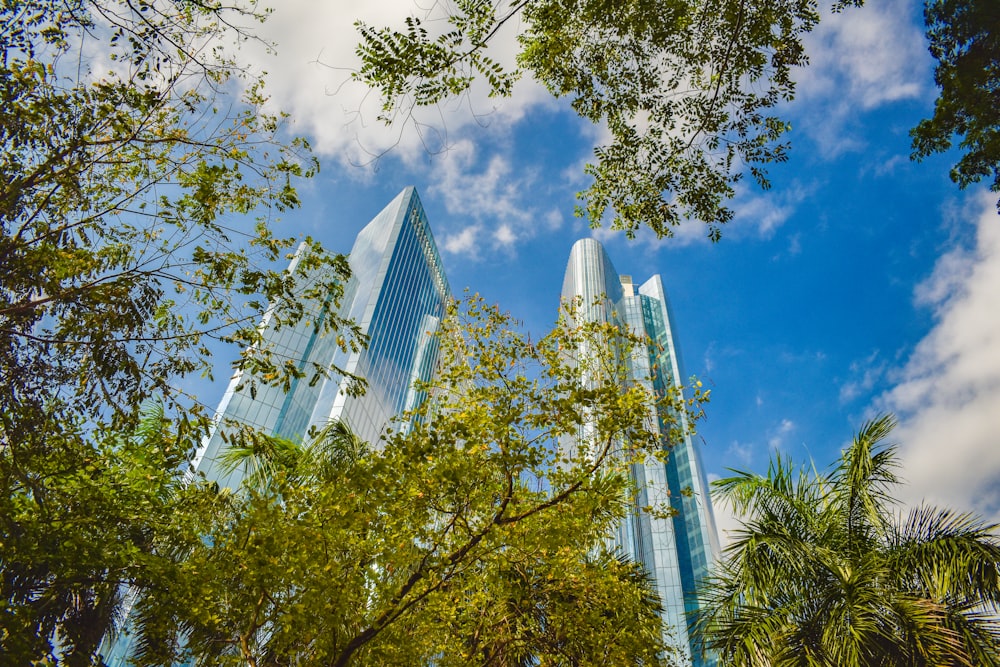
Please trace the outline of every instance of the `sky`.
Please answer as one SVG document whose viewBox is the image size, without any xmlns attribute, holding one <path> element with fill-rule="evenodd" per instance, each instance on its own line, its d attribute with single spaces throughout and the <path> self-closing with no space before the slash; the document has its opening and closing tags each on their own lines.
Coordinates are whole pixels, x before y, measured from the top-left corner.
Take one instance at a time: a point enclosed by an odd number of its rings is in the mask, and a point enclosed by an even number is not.
<svg viewBox="0 0 1000 667">
<path fill-rule="evenodd" d="M 697 429 L 708 477 L 726 476 L 728 468 L 763 472 L 776 452 L 825 470 L 865 420 L 887 410 L 896 413 L 904 501 L 945 505 L 1000 521 L 1000 342 L 1000 226 L 995 195 L 982 188 L 959 191 L 947 176 L 955 153 L 912 163 L 908 130 L 933 110 L 933 66 L 921 28 L 920 3 L 913 0 L 883 0 L 825 18 L 807 41 L 812 65 L 797 72 L 798 98 L 781 110 L 793 127 L 791 160 L 770 169 L 773 186 L 767 193 L 742 184 L 732 205 L 737 215 L 718 243 L 708 242 L 704 225 L 683 225 L 673 239 L 641 232 L 634 241 L 606 229 L 593 230 L 573 215 L 575 193 L 588 185 L 582 169 L 602 133 L 528 78 L 518 83 L 510 100 L 489 100 L 479 88 L 458 100 L 380 125 L 377 98 L 351 79 L 358 18 L 374 25 L 399 25 L 407 14 L 422 12 L 411 0 L 282 0 L 259 33 L 275 44 L 276 56 L 248 45 L 243 58 L 269 74 L 271 104 L 289 113 L 289 130 L 308 138 L 321 161 L 321 174 L 299 187 L 304 206 L 285 217 L 279 229 L 286 235 L 312 235 L 333 251 L 348 252 L 358 231 L 406 185 L 415 185 L 423 202 L 454 292 L 468 287 L 522 319 L 530 332 L 543 334 L 554 322 L 569 249 L 577 239 L 592 235 L 604 243 L 617 269 L 640 282 L 659 272 L 670 297 L 686 373 L 697 377 L 713 392 L 707 418 Z M 500 34 L 499 49 L 508 62 L 515 50 L 510 34 Z M 734 525 L 724 508 L 716 508 L 723 529 Z M 226 361 L 221 361 L 217 394 L 223 392 Z"/>
</svg>

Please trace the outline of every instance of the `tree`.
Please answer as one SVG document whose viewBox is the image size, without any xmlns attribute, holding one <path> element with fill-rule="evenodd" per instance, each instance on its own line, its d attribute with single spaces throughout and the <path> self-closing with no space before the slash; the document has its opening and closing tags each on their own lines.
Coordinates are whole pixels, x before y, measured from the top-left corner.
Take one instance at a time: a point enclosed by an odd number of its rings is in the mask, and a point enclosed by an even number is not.
<svg viewBox="0 0 1000 667">
<path fill-rule="evenodd" d="M 708 223 L 708 236 L 716 241 L 733 212 L 724 203 L 734 195 L 733 185 L 747 175 L 767 189 L 766 165 L 786 160 L 788 125 L 774 114 L 775 106 L 794 97 L 793 67 L 807 64 L 802 39 L 819 21 L 815 0 L 631 0 L 619 3 L 606 0 L 459 0 L 447 11 L 447 29 L 436 35 L 427 30 L 437 22 L 410 17 L 403 32 L 359 24 L 361 68 L 354 76 L 382 94 L 384 121 L 409 113 L 411 109 L 465 93 L 476 79 L 484 80 L 492 96 L 510 96 L 515 79 L 527 72 L 558 97 L 568 97 L 576 114 L 608 129 L 611 140 L 595 149 L 595 160 L 585 168 L 593 183 L 577 196 L 582 202 L 576 212 L 599 227 L 611 209 L 611 228 L 624 229 L 630 236 L 646 225 L 659 236 L 670 236 L 675 225 L 690 217 Z M 490 43 L 501 29 L 516 30 L 520 49 L 517 68 L 506 71 L 490 54 Z M 861 0 L 834 0 L 834 9 L 863 4 Z"/>
<path fill-rule="evenodd" d="M 1000 192 L 1000 6 L 989 0 L 929 0 L 925 7 L 925 20 L 931 53 L 937 62 L 935 80 L 940 89 L 933 116 L 920 122 L 912 131 L 914 159 L 920 159 L 951 148 L 954 136 L 962 137 L 959 145 L 964 153 L 951 172 L 951 178 L 962 188 L 986 178 L 992 178 L 991 190 Z"/>
<path fill-rule="evenodd" d="M 124 399 L 137 407 L 155 391 L 174 399 L 170 381 L 193 371 L 211 372 L 205 340 L 220 339 L 242 350 L 260 342 L 257 327 L 265 303 L 272 303 L 279 318 L 299 318 L 311 299 L 321 304 L 347 274 L 346 259 L 326 257 L 312 241 L 295 275 L 269 269 L 296 241 L 272 236 L 270 216 L 298 203 L 291 179 L 312 173 L 316 165 L 302 140 L 282 141 L 279 117 L 264 113 L 263 81 L 240 68 L 227 52 L 228 43 L 253 36 L 237 22 L 264 19 L 252 5 L 153 1 L 25 0 L 2 6 L 0 93 L 4 146 L 0 166 L 5 185 L 0 200 L 0 335 L 0 375 L 8 388 L 4 408 L 26 422 L 8 424 L 7 433 L 25 431 L 31 416 L 56 402 L 75 404 L 74 412 L 96 420 L 135 420 L 135 411 L 114 408 Z M 287 370 L 258 346 L 239 363 L 271 377 Z M 295 279 L 325 264 L 329 274 L 308 289 L 292 290 Z M 258 211 L 256 227 L 225 218 L 233 213 L 243 217 Z M 243 90 L 241 101 L 222 96 Z M 329 326 L 350 329 L 335 319 Z"/>
<path fill-rule="evenodd" d="M 607 551 L 606 536 L 627 510 L 632 492 L 629 465 L 645 456 L 662 456 L 666 442 L 650 430 L 651 409 L 682 410 L 689 406 L 675 393 L 657 403 L 645 388 L 622 385 L 629 346 L 640 342 L 607 324 L 575 324 L 565 315 L 552 333 L 534 343 L 516 331 L 511 317 L 473 297 L 461 311 L 454 304 L 440 331 L 441 363 L 436 379 L 423 387 L 430 398 L 376 444 L 362 443 L 336 422 L 317 434 L 309 446 L 266 438 L 233 449 L 232 465 L 247 465 L 247 482 L 241 491 L 220 498 L 221 518 L 192 532 L 183 552 L 177 584 L 165 590 L 147 589 L 136 605 L 137 664 L 165 664 L 193 657 L 198 664 L 225 665 L 329 664 L 542 665 L 664 664 L 674 654 L 665 643 L 658 603 L 643 572 Z M 571 437 L 578 446 L 562 446 Z"/>
<path fill-rule="evenodd" d="M 361 67 L 353 76 L 382 94 L 384 122 L 408 116 L 412 109 L 466 93 L 476 80 L 485 83 L 492 97 L 510 96 L 516 80 L 526 73 L 545 85 L 555 97 L 567 97 L 578 116 L 606 127 L 611 139 L 595 148 L 594 159 L 585 168 L 593 183 L 578 194 L 577 214 L 596 227 L 607 222 L 631 236 L 644 226 L 662 237 L 687 218 L 708 223 L 708 237 L 717 241 L 733 212 L 726 206 L 736 183 L 749 175 L 763 189 L 768 189 L 767 165 L 787 160 L 789 125 L 775 114 L 775 107 L 794 98 L 793 68 L 809 63 L 802 39 L 819 21 L 815 0 L 631 0 L 623 3 L 604 0 L 459 0 L 444 15 L 410 16 L 403 31 L 359 24 Z M 924 14 L 931 53 L 938 62 L 934 78 L 941 89 L 932 118 L 920 122 L 912 131 L 914 160 L 949 149 L 956 135 L 964 152 L 950 176 L 962 187 L 992 176 L 992 190 L 1000 190 L 1000 59 L 1000 15 L 993 0 L 928 0 Z M 490 45 L 501 31 L 516 31 L 519 47 L 516 68 L 504 69 L 491 54 Z M 864 0 L 834 0 L 833 11 L 864 4 Z"/>
<path fill-rule="evenodd" d="M 826 475 L 794 468 L 790 462 L 777 457 L 765 477 L 742 472 L 716 483 L 718 491 L 744 519 L 706 595 L 706 614 L 698 620 L 703 642 L 727 665 L 1000 665 L 1000 544 L 995 525 L 988 525 L 970 515 L 923 506 L 911 510 L 905 518 L 896 514 L 892 491 L 897 484 L 895 448 L 882 443 L 894 426 L 893 417 L 883 416 L 866 423 L 844 452 L 836 468 Z"/>
<path fill-rule="evenodd" d="M 0 613 L 0 647 L 8 664 L 42 664 L 91 665 L 100 643 L 121 612 L 126 585 L 162 585 L 170 580 L 173 563 L 155 551 L 154 544 L 167 544 L 175 533 L 185 531 L 186 516 L 209 509 L 185 488 L 181 471 L 189 447 L 167 425 L 161 403 L 144 405 L 138 426 L 130 436 L 96 440 L 64 425 L 65 432 L 49 435 L 50 454 L 31 458 L 30 487 L 0 499 L 4 528 L 0 577 L 4 598 Z M 89 457 L 80 461 L 80 441 L 90 442 Z M 3 472 L 21 461 L 11 456 Z"/>
<path fill-rule="evenodd" d="M 16 0 L 0 5 L 0 394 L 0 651 L 17 665 L 63 658 L 73 665 L 89 663 L 94 637 L 72 638 L 79 618 L 107 618 L 108 597 L 91 595 L 97 582 L 128 583 L 148 553 L 156 523 L 143 524 L 131 498 L 151 517 L 160 516 L 166 496 L 131 497 L 131 470 L 144 470 L 151 488 L 172 486 L 184 456 L 120 443 L 138 425 L 140 404 L 157 395 L 174 418 L 174 446 L 187 450 L 197 443 L 208 422 L 201 405 L 176 388 L 178 380 L 193 372 L 210 373 L 210 343 L 222 341 L 244 352 L 237 364 L 260 381 L 279 382 L 299 370 L 260 345 L 257 324 L 268 301 L 280 309 L 275 317 L 296 321 L 315 304 L 338 296 L 348 265 L 308 240 L 295 273 L 270 269 L 295 241 L 273 236 L 272 216 L 298 203 L 292 181 L 316 170 L 306 143 L 283 138 L 279 117 L 263 112 L 263 81 L 240 68 L 231 46 L 253 36 L 247 24 L 265 18 L 253 3 L 175 0 Z M 328 316 L 324 325 L 343 331 L 350 345 L 350 324 Z M 97 637 L 107 628 L 94 625 L 87 632 Z M 155 459 L 168 467 L 160 471 L 147 463 Z"/>
</svg>

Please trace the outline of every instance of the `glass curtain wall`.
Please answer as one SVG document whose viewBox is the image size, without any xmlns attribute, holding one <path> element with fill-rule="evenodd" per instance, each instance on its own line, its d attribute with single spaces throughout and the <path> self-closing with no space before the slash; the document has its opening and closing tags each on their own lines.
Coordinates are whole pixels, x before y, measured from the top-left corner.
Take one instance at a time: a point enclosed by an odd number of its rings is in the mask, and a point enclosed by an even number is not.
<svg viewBox="0 0 1000 667">
<path fill-rule="evenodd" d="M 690 437 L 667 444 L 670 415 L 658 415 L 654 426 L 663 437 L 664 448 L 671 447 L 665 465 L 649 457 L 645 463 L 633 465 L 631 473 L 638 492 L 635 505 L 611 538 L 612 543 L 633 559 L 643 564 L 654 580 L 664 607 L 664 618 L 673 641 L 686 651 L 695 667 L 713 666 L 715 660 L 692 653 L 689 626 L 697 606 L 697 588 L 719 551 L 719 542 L 705 476 L 699 453 Z M 625 323 L 633 333 L 648 339 L 647 349 L 634 351 L 629 361 L 629 382 L 642 384 L 656 395 L 664 396 L 670 387 L 681 388 L 683 375 L 672 328 L 668 302 L 660 276 L 655 275 L 637 288 L 629 275 L 619 275 L 602 245 L 594 239 L 582 239 L 572 247 L 562 290 L 562 300 L 580 299 L 582 306 L 581 317 L 596 321 Z M 673 508 L 674 517 L 653 516 L 639 508 L 651 505 Z M 691 489 L 690 496 L 679 492 L 684 489 Z"/>
<path fill-rule="evenodd" d="M 197 470 L 221 485 L 235 488 L 241 480 L 241 472 L 225 473 L 219 458 L 225 447 L 224 434 L 231 423 L 247 425 L 276 436 L 291 439 L 304 438 L 310 427 L 323 425 L 332 419 L 344 420 L 360 438 L 375 444 L 394 417 L 418 404 L 422 397 L 412 388 L 415 379 L 429 380 L 438 358 L 435 332 L 451 294 L 425 214 L 415 189 L 408 186 L 359 233 L 349 258 L 352 273 L 339 306 L 339 315 L 354 319 L 369 338 L 368 347 L 356 353 L 340 351 L 334 334 L 322 335 L 322 319 L 334 304 L 328 303 L 293 327 L 274 328 L 265 316 L 265 339 L 281 357 L 295 360 L 301 370 L 312 369 L 314 364 L 337 367 L 367 380 L 367 390 L 362 396 L 350 396 L 344 376 L 333 375 L 311 384 L 309 375 L 292 383 L 289 391 L 257 383 L 253 393 L 240 375 L 233 377 L 217 412 L 217 429 L 199 451 L 195 462 Z"/>
</svg>

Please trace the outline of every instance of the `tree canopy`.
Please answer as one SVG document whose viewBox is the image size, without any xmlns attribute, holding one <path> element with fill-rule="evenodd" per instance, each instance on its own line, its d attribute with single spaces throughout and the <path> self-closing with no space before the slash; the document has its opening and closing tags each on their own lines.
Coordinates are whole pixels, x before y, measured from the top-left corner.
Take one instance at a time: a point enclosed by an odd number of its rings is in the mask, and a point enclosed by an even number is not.
<svg viewBox="0 0 1000 667">
<path fill-rule="evenodd" d="M 230 464 L 246 467 L 246 483 L 239 492 L 218 496 L 217 517 L 194 526 L 177 554 L 176 584 L 144 590 L 136 604 L 134 638 L 138 665 L 160 665 L 193 658 L 200 664 L 226 664 L 647 665 L 675 664 L 675 649 L 667 643 L 658 600 L 641 568 L 608 551 L 607 534 L 624 515 L 635 492 L 628 471 L 634 461 L 665 454 L 670 442 L 651 427 L 654 409 L 674 414 L 697 406 L 674 393 L 658 401 L 642 386 L 623 384 L 630 346 L 639 342 L 610 324 L 573 324 L 571 315 L 561 319 L 552 333 L 534 342 L 518 331 L 511 317 L 473 297 L 460 309 L 454 305 L 440 332 L 442 362 L 436 378 L 422 387 L 430 398 L 376 443 L 362 443 L 341 424 L 333 423 L 304 444 L 264 438 L 231 450 Z"/>
<path fill-rule="evenodd" d="M 991 190 L 1000 192 L 1000 5 L 990 0 L 929 0 L 925 7 L 925 18 L 931 53 L 937 62 L 935 80 L 940 89 L 933 116 L 920 122 L 912 131 L 914 157 L 918 159 L 950 149 L 956 136 L 960 137 L 959 147 L 963 154 L 951 171 L 951 178 L 962 188 L 984 179 L 992 179 Z"/>
<path fill-rule="evenodd" d="M 596 148 L 593 161 L 585 168 L 593 183 L 579 195 L 578 213 L 596 227 L 610 215 L 610 225 L 631 235 L 646 225 L 659 236 L 671 236 L 673 227 L 690 218 L 707 223 L 709 237 L 716 241 L 733 212 L 725 205 L 738 181 L 749 175 L 760 187 L 769 187 L 766 165 L 786 160 L 788 124 L 775 115 L 775 107 L 794 96 L 793 68 L 807 64 L 803 38 L 820 20 L 815 0 L 627 0 L 515 0 L 496 3 L 483 0 L 459 0 L 447 13 L 448 28 L 432 34 L 434 23 L 410 16 L 403 31 L 359 24 L 361 68 L 354 76 L 382 94 L 384 120 L 465 92 L 477 78 L 487 83 L 491 96 L 508 96 L 516 79 L 526 72 L 545 85 L 554 96 L 567 97 L 578 116 L 606 127 L 611 139 Z M 504 69 L 490 53 L 491 42 L 501 30 L 516 30 L 519 47 L 516 69 Z M 834 9 L 861 4 L 862 0 L 836 0 Z"/>
<path fill-rule="evenodd" d="M 715 484 L 722 497 L 744 519 L 705 594 L 705 613 L 698 621 L 705 648 L 716 651 L 723 665 L 757 666 L 808 665 L 870 666 L 883 665 L 1000 665 L 1000 539 L 997 528 L 970 515 L 921 505 L 900 516 L 892 493 L 897 484 L 895 448 L 884 443 L 895 422 L 886 415 L 865 423 L 830 474 L 796 469 L 787 459 L 775 458 L 766 476 L 740 472 Z"/>
<path fill-rule="evenodd" d="M 0 11 L 0 109 L 4 131 L 0 170 L 4 185 L 0 202 L 0 374 L 7 392 L 3 411 L 25 421 L 6 424 L 8 434 L 28 430 L 32 414 L 62 406 L 95 421 L 136 418 L 114 407 L 124 399 L 137 406 L 154 391 L 173 397 L 169 382 L 192 371 L 211 372 L 206 338 L 233 342 L 239 351 L 258 342 L 257 326 L 265 303 L 275 303 L 282 317 L 293 318 L 302 313 L 304 300 L 325 298 L 347 271 L 345 259 L 325 257 L 313 243 L 299 274 L 324 262 L 331 268 L 325 284 L 293 291 L 294 276 L 267 268 L 296 242 L 272 236 L 273 215 L 298 203 L 291 179 L 311 173 L 316 165 L 303 141 L 282 139 L 279 118 L 263 112 L 263 81 L 240 68 L 229 52 L 232 42 L 252 36 L 239 22 L 264 19 L 251 4 L 230 6 L 217 3 L 31 0 L 5 4 Z M 282 360 L 269 360 L 263 349 L 239 363 L 270 373 L 282 372 Z"/>
<path fill-rule="evenodd" d="M 425 10 L 426 17 L 409 16 L 402 31 L 359 23 L 361 68 L 353 75 L 382 95 L 385 122 L 407 115 L 414 108 L 464 94 L 478 81 L 486 85 L 491 96 L 511 96 L 515 81 L 525 73 L 545 85 L 553 96 L 568 98 L 572 109 L 581 117 L 607 130 L 585 170 L 592 183 L 578 194 L 577 214 L 596 227 L 607 223 L 631 236 L 646 226 L 660 237 L 671 236 L 673 227 L 688 219 L 707 223 L 709 239 L 717 240 L 733 213 L 728 204 L 736 183 L 749 176 L 760 188 L 769 188 L 768 166 L 788 159 L 790 125 L 777 115 L 778 106 L 795 98 L 794 68 L 809 64 L 803 40 L 820 19 L 816 0 L 631 0 L 624 2 L 604 0 L 459 0 L 441 11 Z M 950 174 L 962 187 L 992 176 L 994 190 L 1000 189 L 999 92 L 1000 17 L 993 0 L 929 0 L 925 15 L 931 53 L 938 62 L 935 78 L 941 89 L 933 116 L 912 130 L 914 159 L 949 149 L 957 135 L 963 155 Z M 499 33 L 517 34 L 517 65 L 505 69 L 492 49 Z M 830 4 L 834 12 L 863 4 L 863 0 L 836 0 Z"/>
<path fill-rule="evenodd" d="M 190 2 L 186 0 L 14 0 L 0 3 L 0 452 L 0 651 L 20 665 L 61 656 L 70 664 L 88 664 L 98 640 L 116 611 L 113 588 L 155 568 L 142 569 L 160 520 L 169 516 L 166 489 L 176 484 L 175 471 L 208 425 L 204 407 L 178 389 L 180 379 L 193 372 L 211 373 L 211 343 L 231 344 L 240 366 L 263 382 L 279 382 L 299 369 L 261 347 L 257 325 L 269 301 L 288 322 L 302 316 L 310 301 L 336 298 L 348 270 L 345 258 L 329 256 L 308 239 L 297 274 L 271 268 L 295 242 L 271 231 L 276 214 L 298 203 L 293 183 L 317 168 L 305 143 L 284 136 L 280 117 L 263 112 L 263 81 L 236 61 L 236 43 L 253 37 L 252 26 L 265 16 L 252 2 Z M 141 404 L 157 396 L 175 424 L 170 445 L 122 440 L 139 426 Z M 325 322 L 351 340 L 352 326 L 331 316 Z M 305 275 L 325 277 L 304 285 Z"/>
</svg>

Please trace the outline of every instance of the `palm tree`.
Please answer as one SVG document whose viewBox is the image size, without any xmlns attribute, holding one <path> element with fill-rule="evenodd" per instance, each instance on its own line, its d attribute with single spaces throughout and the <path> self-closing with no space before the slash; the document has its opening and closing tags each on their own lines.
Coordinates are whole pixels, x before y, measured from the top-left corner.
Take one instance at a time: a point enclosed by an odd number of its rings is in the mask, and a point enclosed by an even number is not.
<svg viewBox="0 0 1000 667">
<path fill-rule="evenodd" d="M 898 483 L 895 447 L 883 443 L 896 423 L 890 415 L 866 422 L 830 474 L 796 468 L 786 459 L 773 459 L 766 476 L 742 472 L 714 483 L 718 492 L 744 520 L 708 588 L 698 628 L 705 649 L 716 652 L 722 665 L 761 666 L 847 666 L 1000 665 L 1000 543 L 994 526 L 971 515 L 924 506 L 911 510 L 904 519 L 891 492 Z"/>
<path fill-rule="evenodd" d="M 286 483 L 322 483 L 335 477 L 336 473 L 368 452 L 370 445 L 357 436 L 344 421 L 332 420 L 306 440 L 292 440 L 248 430 L 227 449 L 222 452 L 223 469 L 227 474 L 237 470 L 242 470 L 246 487 L 263 492 L 272 484 L 276 475 L 281 475 Z"/>
</svg>

